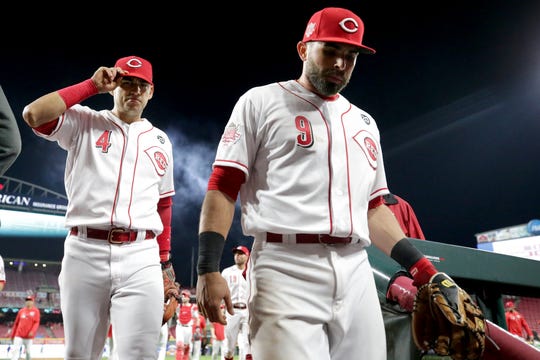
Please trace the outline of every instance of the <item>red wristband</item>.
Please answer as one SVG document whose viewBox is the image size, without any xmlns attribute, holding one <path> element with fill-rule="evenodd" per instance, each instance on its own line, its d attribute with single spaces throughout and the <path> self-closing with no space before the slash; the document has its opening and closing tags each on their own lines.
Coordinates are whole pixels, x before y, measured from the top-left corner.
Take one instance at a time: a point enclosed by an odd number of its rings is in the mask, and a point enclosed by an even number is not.
<svg viewBox="0 0 540 360">
<path fill-rule="evenodd" d="M 413 283 L 414 286 L 419 287 L 429 282 L 432 276 L 436 274 L 438 271 L 430 261 L 425 257 L 423 257 L 414 264 L 408 271 L 412 275 L 414 280 Z"/>
<path fill-rule="evenodd" d="M 160 262 L 162 262 L 162 263 L 167 261 L 170 260 L 170 252 L 167 250 L 160 250 Z"/>
<path fill-rule="evenodd" d="M 94 95 L 98 94 L 99 90 L 91 78 L 77 84 L 58 90 L 58 94 L 61 96 L 65 103 L 67 108 L 69 108 L 76 104 L 77 104 Z"/>
</svg>

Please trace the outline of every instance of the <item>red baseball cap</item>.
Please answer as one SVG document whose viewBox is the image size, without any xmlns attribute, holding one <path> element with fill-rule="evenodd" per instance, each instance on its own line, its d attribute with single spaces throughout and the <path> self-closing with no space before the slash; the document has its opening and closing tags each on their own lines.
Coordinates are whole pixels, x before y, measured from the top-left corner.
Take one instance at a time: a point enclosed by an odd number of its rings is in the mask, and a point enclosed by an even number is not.
<svg viewBox="0 0 540 360">
<path fill-rule="evenodd" d="M 507 301 L 505 304 L 505 308 L 514 308 L 514 302 L 512 301 Z"/>
<path fill-rule="evenodd" d="M 186 295 L 187 297 L 191 297 L 191 292 L 188 290 L 182 290 L 181 293 L 181 295 Z"/>
<path fill-rule="evenodd" d="M 119 67 L 128 72 L 125 76 L 137 77 L 153 85 L 152 76 L 152 66 L 150 62 L 140 57 L 136 56 L 127 56 L 129 57 L 124 57 L 117 60 L 115 67 Z"/>
<path fill-rule="evenodd" d="M 331 7 L 327 7 L 315 13 L 308 22 L 302 42 L 315 41 L 319 41 L 343 43 L 354 45 L 359 47 L 364 54 L 374 54 L 375 50 L 362 44 L 364 29 L 364 23 L 358 16 L 351 11 L 343 8 Z"/>
<path fill-rule="evenodd" d="M 237 252 L 241 252 L 248 256 L 250 255 L 250 252 L 247 247 L 243 246 L 238 246 L 232 249 L 233 253 Z"/>
<path fill-rule="evenodd" d="M 34 301 L 34 297 L 32 296 L 26 296 L 25 301 Z"/>
</svg>

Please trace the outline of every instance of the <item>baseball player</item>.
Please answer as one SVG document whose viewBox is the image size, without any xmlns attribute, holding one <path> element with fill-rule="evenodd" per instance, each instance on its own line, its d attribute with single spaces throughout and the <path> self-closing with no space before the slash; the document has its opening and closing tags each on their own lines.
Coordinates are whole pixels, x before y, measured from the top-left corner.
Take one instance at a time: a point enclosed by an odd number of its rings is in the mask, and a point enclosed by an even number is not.
<svg viewBox="0 0 540 360">
<path fill-rule="evenodd" d="M 0 256 L 0 291 L 2 291 L 4 287 L 6 282 L 6 278 L 4 261 L 1 255 Z"/>
<path fill-rule="evenodd" d="M 193 317 L 197 314 L 193 307 L 196 305 L 190 302 L 191 292 L 187 289 L 181 291 L 181 301 L 178 306 L 176 315 L 177 321 L 175 330 L 176 338 L 176 360 L 189 360 L 193 333 L 192 331 L 193 321 Z"/>
<path fill-rule="evenodd" d="M 112 325 L 114 345 L 120 359 L 155 359 L 164 309 L 164 289 L 162 267 L 170 266 L 170 249 L 172 198 L 174 192 L 172 145 L 167 135 L 141 116 L 154 92 L 151 62 L 137 56 L 119 58 L 113 67 L 99 67 L 91 78 L 74 85 L 46 94 L 24 107 L 23 118 L 38 136 L 56 143 L 67 152 L 65 175 L 65 187 L 69 202 L 65 218 L 66 225 L 70 230 L 65 240 L 62 269 L 58 278 L 66 339 L 65 359 L 100 359 L 110 321 Z M 114 102 L 112 110 L 97 111 L 78 103 L 98 93 L 110 93 Z"/>
<path fill-rule="evenodd" d="M 212 360 L 217 360 L 221 358 L 223 343 L 225 340 L 224 325 L 218 322 L 214 322 L 211 324 L 212 352 Z M 224 307 L 223 303 L 220 307 L 224 311 Z"/>
<path fill-rule="evenodd" d="M 0 176 L 2 176 L 11 166 L 20 154 L 22 147 L 22 145 L 20 133 L 15 116 L 9 104 L 5 94 L 1 86 L 0 87 Z"/>
<path fill-rule="evenodd" d="M 389 193 L 383 196 L 384 202 L 390 209 L 396 217 L 406 236 L 412 238 L 425 240 L 426 239 L 413 208 L 412 207 L 409 202 L 397 195 Z"/>
<path fill-rule="evenodd" d="M 250 297 L 248 301 L 251 350 L 254 360 L 287 359 L 305 360 L 318 359 L 346 360 L 356 357 L 373 360 L 386 359 L 385 329 L 377 291 L 366 249 L 372 243 L 414 275 L 416 285 L 426 284 L 437 271 L 431 262 L 411 244 L 382 197 L 389 192 L 377 124 L 367 112 L 350 103 L 340 92 L 348 83 L 360 54 L 374 54 L 375 50 L 363 44 L 364 24 L 356 14 L 346 9 L 332 7 L 317 11 L 308 21 L 303 38 L 295 46 L 303 67 L 299 78 L 251 88 L 239 98 L 226 125 L 218 146 L 201 211 L 199 238 L 197 297 L 199 308 L 211 322 L 227 323 L 218 306 L 224 301 L 229 315 L 235 311 L 229 288 L 219 269 L 224 243 L 231 226 L 238 192 L 240 196 L 243 233 L 254 237 L 247 274 Z"/>
<path fill-rule="evenodd" d="M 19 310 L 15 319 L 11 334 L 11 337 L 13 341 L 11 360 L 16 360 L 20 358 L 23 353 L 23 346 L 26 353 L 26 360 L 31 359 L 31 350 L 33 342 L 40 324 L 40 311 L 34 304 L 34 296 L 27 296 L 25 299 L 25 306 Z"/>
<path fill-rule="evenodd" d="M 234 314 L 226 313 L 225 339 L 222 350 L 225 360 L 232 360 L 234 356 L 237 342 L 238 343 L 239 355 L 239 360 L 251 359 L 251 355 L 249 349 L 249 333 L 248 320 L 249 316 L 247 306 L 249 289 L 245 277 L 245 273 L 250 252 L 246 246 L 236 246 L 232 251 L 234 255 L 234 265 L 228 267 L 222 270 L 222 276 L 226 281 L 230 291 L 230 295 L 234 310 Z"/>
<path fill-rule="evenodd" d="M 513 301 L 509 300 L 505 304 L 505 318 L 507 326 L 509 332 L 517 336 L 521 339 L 527 340 L 529 342 L 533 342 L 534 338 L 532 331 L 525 318 L 521 313 L 517 311 Z"/>
<path fill-rule="evenodd" d="M 206 332 L 206 320 L 198 310 L 195 310 L 192 325 L 192 355 L 191 360 L 199 360 L 201 356 L 202 352 L 202 341 L 205 336 Z M 196 309 L 197 305 L 194 304 L 194 308 Z"/>
<path fill-rule="evenodd" d="M 116 349 L 115 351 L 112 329 L 112 325 L 109 325 L 106 342 L 107 348 L 108 359 L 111 360 L 118 360 L 118 355 Z"/>
<path fill-rule="evenodd" d="M 169 337 L 169 328 L 168 323 L 164 323 L 162 327 L 157 348 L 158 356 L 157 355 L 157 360 L 165 360 L 166 358 L 167 352 L 167 348 Z"/>
</svg>

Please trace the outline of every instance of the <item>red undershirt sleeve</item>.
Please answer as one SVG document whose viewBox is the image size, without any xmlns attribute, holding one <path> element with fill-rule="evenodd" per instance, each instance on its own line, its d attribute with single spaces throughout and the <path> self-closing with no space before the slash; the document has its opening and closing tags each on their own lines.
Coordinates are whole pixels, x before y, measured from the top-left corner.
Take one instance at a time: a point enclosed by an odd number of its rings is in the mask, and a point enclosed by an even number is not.
<svg viewBox="0 0 540 360">
<path fill-rule="evenodd" d="M 374 209 L 375 208 L 379 206 L 384 204 L 384 200 L 382 196 L 378 196 L 370 201 L 368 206 L 368 210 Z"/>
<path fill-rule="evenodd" d="M 58 123 L 59 119 L 58 118 L 54 120 L 53 120 L 34 128 L 33 129 L 43 134 L 50 135 L 52 132 L 56 127 Z"/>
<path fill-rule="evenodd" d="M 161 234 L 157 236 L 157 240 L 159 247 L 160 258 L 162 262 L 169 260 L 169 255 L 171 247 L 171 230 L 172 208 L 172 197 L 166 197 L 160 199 L 158 203 L 157 209 L 163 225 L 163 230 Z"/>
<path fill-rule="evenodd" d="M 218 190 L 224 193 L 232 199 L 236 201 L 241 185 L 245 182 L 245 173 L 241 170 L 233 167 L 221 166 L 215 166 L 211 175 L 209 179 L 208 184 L 207 190 Z"/>
</svg>

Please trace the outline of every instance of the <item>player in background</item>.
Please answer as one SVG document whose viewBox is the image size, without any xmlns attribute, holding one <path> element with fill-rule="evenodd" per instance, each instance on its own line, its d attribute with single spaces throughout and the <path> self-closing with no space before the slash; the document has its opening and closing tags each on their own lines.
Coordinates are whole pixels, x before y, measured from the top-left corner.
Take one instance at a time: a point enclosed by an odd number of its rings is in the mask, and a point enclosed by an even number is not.
<svg viewBox="0 0 540 360">
<path fill-rule="evenodd" d="M 226 282 L 229 289 L 232 303 L 234 310 L 234 314 L 225 313 L 226 317 L 225 338 L 222 349 L 225 360 L 232 360 L 234 356 L 236 348 L 236 344 L 238 344 L 239 356 L 239 360 L 251 359 L 249 347 L 249 324 L 248 326 L 249 313 L 247 305 L 249 294 L 249 289 L 246 277 L 247 266 L 250 253 L 249 249 L 245 246 L 237 246 L 232 249 L 234 260 L 234 264 L 224 269 L 221 273 Z"/>
<path fill-rule="evenodd" d="M 201 356 L 202 350 L 202 341 L 205 336 L 206 332 L 206 320 L 202 314 L 196 309 L 196 305 L 194 305 L 195 310 L 193 314 L 192 335 L 192 355 L 191 360 L 199 360 Z"/>
<path fill-rule="evenodd" d="M 165 360 L 166 358 L 167 352 L 167 348 L 169 337 L 169 325 L 170 324 L 166 323 L 162 326 L 157 349 L 158 353 L 157 360 Z"/>
<path fill-rule="evenodd" d="M 15 116 L 12 110 L 2 87 L 0 85 L 0 176 L 3 176 L 15 161 L 19 155 L 22 149 L 22 143 L 20 133 Z"/>
<path fill-rule="evenodd" d="M 408 239 L 391 211 L 384 203 L 383 196 L 389 193 L 377 124 L 369 114 L 351 103 L 340 93 L 348 84 L 360 54 L 374 54 L 375 50 L 363 44 L 364 23 L 356 14 L 344 8 L 325 8 L 312 15 L 296 48 L 303 66 L 299 78 L 251 88 L 239 98 L 226 125 L 217 149 L 200 215 L 197 296 L 200 311 L 212 322 L 227 323 L 219 307 L 223 300 L 230 315 L 235 311 L 227 283 L 219 271 L 220 258 L 234 217 L 236 200 L 239 192 L 244 235 L 254 237 L 247 274 L 250 290 L 249 307 L 250 342 L 253 358 L 257 360 L 289 359 L 304 360 L 319 359 L 348 360 L 355 356 L 372 360 L 386 360 L 386 338 L 379 298 L 366 248 L 372 244 L 395 260 L 414 276 L 415 286 L 426 284 L 439 271 Z"/>
<path fill-rule="evenodd" d="M 114 347 L 114 341 L 112 331 L 112 325 L 109 325 L 107 336 L 105 353 L 108 354 L 108 359 L 111 360 L 118 360 L 118 355 Z"/>
<path fill-rule="evenodd" d="M 0 291 L 2 291 L 5 286 L 6 282 L 6 277 L 4 260 L 0 254 Z"/>
<path fill-rule="evenodd" d="M 32 359 L 31 352 L 32 344 L 40 324 L 40 311 L 34 304 L 34 296 L 27 296 L 25 299 L 25 306 L 19 310 L 16 316 L 14 324 L 11 333 L 11 338 L 13 342 L 11 360 L 16 360 L 20 358 L 23 352 L 23 346 L 26 353 L 26 360 Z"/>
<path fill-rule="evenodd" d="M 102 354 L 110 321 L 113 331 L 114 347 L 120 359 L 154 359 L 162 324 L 164 305 L 164 289 L 162 267 L 171 267 L 170 250 L 172 202 L 174 190 L 172 145 L 167 135 L 142 115 L 154 92 L 151 62 L 137 56 L 129 56 L 118 59 L 113 67 L 100 66 L 91 77 L 77 84 L 44 95 L 24 107 L 23 118 L 37 135 L 47 140 L 56 142 L 67 154 L 64 179 L 68 202 L 64 225 L 70 230 L 65 240 L 59 285 L 65 334 L 65 359 L 99 359 Z M 92 96 L 107 93 L 114 103 L 112 110 L 96 110 L 78 104 Z"/>
<path fill-rule="evenodd" d="M 221 359 L 222 351 L 222 346 L 225 339 L 225 335 L 224 330 L 225 326 L 218 322 L 213 322 L 211 327 L 212 355 L 212 360 L 217 360 Z M 221 304 L 220 308 L 223 310 L 223 314 L 225 315 L 225 306 Z"/>
<path fill-rule="evenodd" d="M 390 209 L 396 217 L 406 236 L 412 238 L 424 240 L 426 239 L 422 229 L 412 206 L 404 199 L 397 195 L 389 193 L 383 196 L 384 202 Z"/>
<path fill-rule="evenodd" d="M 175 330 L 176 338 L 176 360 L 189 360 L 193 333 L 192 331 L 193 319 L 195 311 L 194 308 L 196 304 L 190 303 L 191 293 L 188 289 L 181 291 L 181 301 L 178 305 L 176 315 L 177 321 Z"/>
<path fill-rule="evenodd" d="M 505 316 L 507 327 L 509 332 L 530 343 L 534 341 L 533 333 L 531 329 L 526 320 L 521 313 L 517 311 L 516 307 L 513 301 L 509 300 L 505 304 Z"/>
</svg>

